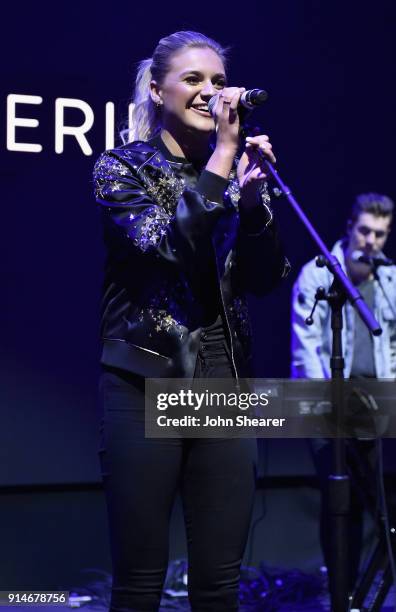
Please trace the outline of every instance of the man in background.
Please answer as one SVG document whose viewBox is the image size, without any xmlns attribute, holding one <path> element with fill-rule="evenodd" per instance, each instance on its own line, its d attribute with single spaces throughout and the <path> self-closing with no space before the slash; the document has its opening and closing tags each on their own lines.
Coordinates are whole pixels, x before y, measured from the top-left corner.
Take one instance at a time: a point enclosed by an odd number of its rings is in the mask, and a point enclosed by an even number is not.
<svg viewBox="0 0 396 612">
<path fill-rule="evenodd" d="M 396 267 L 386 260 L 383 250 L 389 235 L 393 218 L 394 204 L 389 197 L 373 193 L 359 195 L 354 202 L 347 224 L 346 236 L 335 244 L 332 251 L 349 277 L 373 312 L 382 329 L 382 335 L 373 337 L 348 301 L 343 308 L 342 344 L 345 363 L 344 374 L 346 378 L 363 378 L 396 379 Z M 303 267 L 293 287 L 292 310 L 292 369 L 291 374 L 293 378 L 327 379 L 331 378 L 330 361 L 332 343 L 331 310 L 327 301 L 319 301 L 314 312 L 313 324 L 309 326 L 304 321 L 310 314 L 315 301 L 315 294 L 319 285 L 329 290 L 333 277 L 326 267 L 318 267 L 313 259 Z M 332 571 L 329 562 L 329 545 L 333 535 L 329 528 L 327 481 L 332 467 L 332 445 L 328 439 L 315 439 L 310 441 L 314 463 L 319 476 L 322 496 L 321 525 L 321 544 L 328 571 Z M 359 569 L 362 545 L 363 527 L 363 493 L 351 472 L 351 506 L 349 531 L 350 569 L 350 589 L 354 587 Z M 375 467 L 375 445 L 373 440 L 347 440 L 347 470 L 352 470 L 353 463 Z"/>
</svg>

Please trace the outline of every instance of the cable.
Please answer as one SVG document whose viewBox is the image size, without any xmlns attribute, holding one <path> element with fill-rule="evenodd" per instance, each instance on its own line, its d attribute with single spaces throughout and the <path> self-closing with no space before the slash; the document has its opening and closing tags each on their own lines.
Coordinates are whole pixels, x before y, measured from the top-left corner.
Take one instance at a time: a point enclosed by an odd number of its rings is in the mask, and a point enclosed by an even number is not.
<svg viewBox="0 0 396 612">
<path fill-rule="evenodd" d="M 249 541 L 246 566 L 250 568 L 251 564 L 253 555 L 254 537 L 255 531 L 260 522 L 264 519 L 267 513 L 266 491 L 263 485 L 262 490 L 262 495 L 261 499 L 262 503 L 262 511 L 260 515 L 255 520 L 252 525 L 249 536 Z M 268 451 L 269 441 L 263 439 L 261 444 L 262 450 L 260 461 L 263 460 L 263 469 L 260 475 L 260 479 L 264 479 L 268 472 Z"/>
<path fill-rule="evenodd" d="M 395 559 L 393 554 L 392 543 L 390 537 L 390 529 L 389 518 L 386 500 L 384 481 L 383 456 L 382 439 L 378 438 L 376 441 L 378 462 L 378 482 L 383 515 L 386 541 L 388 552 L 389 560 L 391 567 L 393 582 L 395 588 L 396 586 L 396 572 Z M 396 602 L 395 600 L 394 609 L 396 611 Z"/>
</svg>

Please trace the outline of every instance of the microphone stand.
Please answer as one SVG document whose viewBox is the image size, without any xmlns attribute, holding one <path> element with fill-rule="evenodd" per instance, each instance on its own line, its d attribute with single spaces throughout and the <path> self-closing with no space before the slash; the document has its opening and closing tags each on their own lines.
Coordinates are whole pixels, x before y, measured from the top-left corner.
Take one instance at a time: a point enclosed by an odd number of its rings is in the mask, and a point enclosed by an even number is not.
<svg viewBox="0 0 396 612">
<path fill-rule="evenodd" d="M 347 612 L 349 608 L 349 554 L 347 542 L 348 518 L 350 503 L 350 482 L 346 467 L 345 441 L 343 437 L 343 420 L 344 362 L 342 348 L 342 308 L 347 299 L 350 302 L 373 335 L 379 335 L 383 332 L 377 321 L 363 299 L 360 293 L 345 274 L 337 258 L 330 252 L 294 197 L 291 191 L 284 183 L 273 166 L 260 151 L 257 151 L 269 174 L 278 186 L 281 192 L 286 198 L 316 244 L 323 256 L 323 262 L 333 275 L 334 280 L 330 290 L 325 297 L 320 289 L 318 299 L 327 299 L 331 308 L 331 323 L 333 334 L 331 365 L 331 391 L 332 409 L 335 420 L 335 437 L 333 441 L 333 468 L 328 481 L 329 486 L 330 512 L 332 531 L 332 544 L 330 552 L 332 570 L 329 575 L 329 581 L 332 612 Z M 244 137 L 246 133 L 242 127 L 241 133 Z"/>
</svg>

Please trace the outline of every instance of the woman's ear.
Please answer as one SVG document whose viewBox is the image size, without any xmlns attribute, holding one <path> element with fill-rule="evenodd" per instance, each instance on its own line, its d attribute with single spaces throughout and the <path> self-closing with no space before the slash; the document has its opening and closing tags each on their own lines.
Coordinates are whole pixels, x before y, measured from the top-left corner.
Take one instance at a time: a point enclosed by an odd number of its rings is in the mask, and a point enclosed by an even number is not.
<svg viewBox="0 0 396 612">
<path fill-rule="evenodd" d="M 155 80 L 151 80 L 150 83 L 150 95 L 152 100 L 157 107 L 161 106 L 162 104 L 161 91 L 159 87 L 157 82 Z"/>
</svg>

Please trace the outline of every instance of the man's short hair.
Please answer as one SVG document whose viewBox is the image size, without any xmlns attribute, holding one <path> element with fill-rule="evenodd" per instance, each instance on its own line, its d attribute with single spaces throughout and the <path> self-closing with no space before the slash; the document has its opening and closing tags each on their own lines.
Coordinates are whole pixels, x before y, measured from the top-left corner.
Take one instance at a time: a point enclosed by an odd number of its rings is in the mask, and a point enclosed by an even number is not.
<svg viewBox="0 0 396 612">
<path fill-rule="evenodd" d="M 382 216 L 386 217 L 389 216 L 393 216 L 394 206 L 394 202 L 387 196 L 374 193 L 365 193 L 357 196 L 355 201 L 352 207 L 349 219 L 350 223 L 354 224 L 357 220 L 360 214 L 365 213 L 370 213 L 377 217 Z"/>
</svg>

